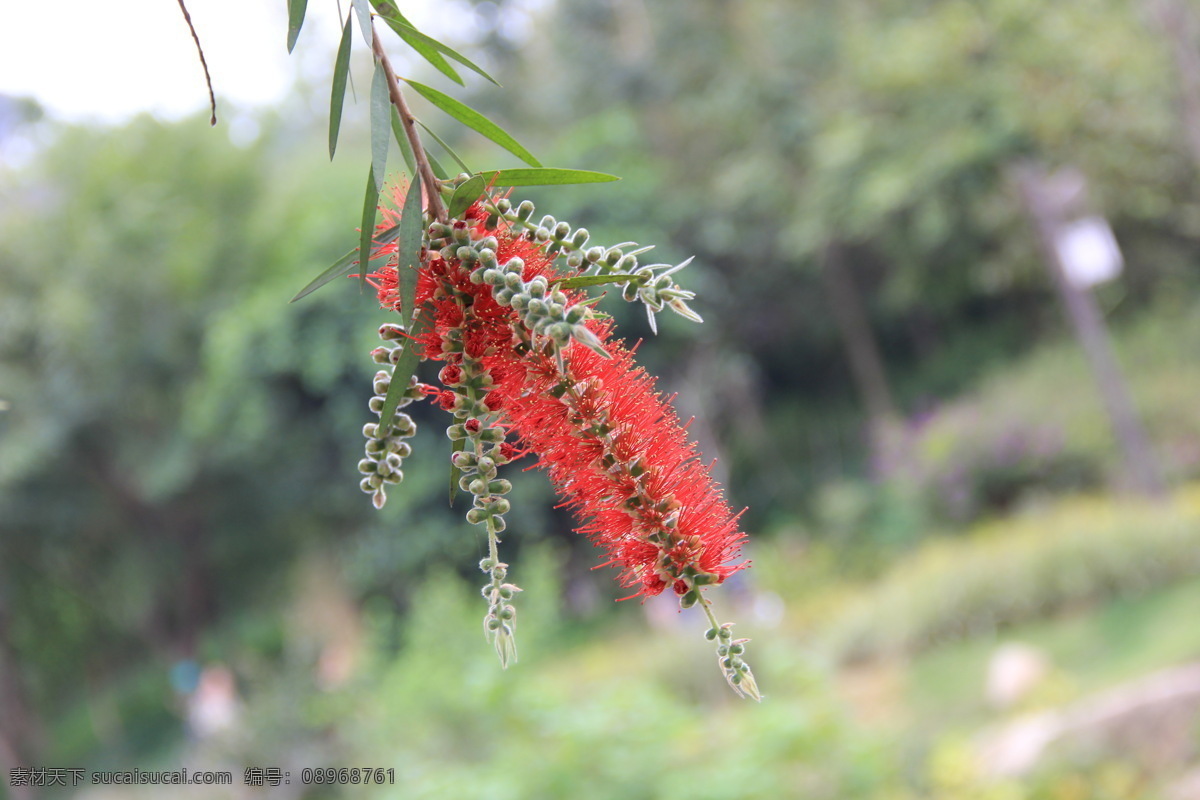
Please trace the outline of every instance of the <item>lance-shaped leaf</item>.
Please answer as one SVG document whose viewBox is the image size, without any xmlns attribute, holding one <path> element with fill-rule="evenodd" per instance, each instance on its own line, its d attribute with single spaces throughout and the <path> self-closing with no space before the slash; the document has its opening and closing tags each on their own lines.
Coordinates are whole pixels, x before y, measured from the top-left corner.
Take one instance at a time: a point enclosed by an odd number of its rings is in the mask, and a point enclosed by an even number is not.
<svg viewBox="0 0 1200 800">
<path fill-rule="evenodd" d="M 509 134 L 485 116 L 455 99 L 433 88 L 412 80 L 405 79 L 415 90 L 431 103 L 455 119 L 476 131 L 515 155 L 528 164 L 534 167 L 541 167 L 540 162 Z"/>
<path fill-rule="evenodd" d="M 371 14 L 370 3 L 366 0 L 352 0 L 352 7 L 358 18 L 364 41 L 369 49 L 373 47 L 373 31 L 371 21 Z"/>
<path fill-rule="evenodd" d="M 464 85 L 460 76 L 442 57 L 443 53 L 497 86 L 501 85 L 491 75 L 469 59 L 443 43 L 419 31 L 387 0 L 372 0 L 372 4 L 378 13 L 401 38 L 441 72 L 460 85 Z"/>
<path fill-rule="evenodd" d="M 621 180 L 618 176 L 594 171 L 570 169 L 546 168 L 515 168 L 480 173 L 489 185 L 505 187 L 518 186 L 562 185 L 607 182 Z"/>
<path fill-rule="evenodd" d="M 451 444 L 451 454 L 449 482 L 449 505 L 453 507 L 459 488 L 459 481 L 461 477 L 461 471 L 454 463 L 453 458 L 454 454 L 463 450 L 466 443 L 466 439 L 461 439 L 453 440 Z"/>
<path fill-rule="evenodd" d="M 397 267 L 398 294 L 400 301 L 400 309 L 403 316 L 411 320 L 415 315 L 415 300 L 418 271 L 421 265 L 420 255 L 423 244 L 424 220 L 422 213 L 422 189 L 420 175 L 416 173 L 410 183 L 401 214 Z"/>
<path fill-rule="evenodd" d="M 436 158 L 429 152 L 428 148 L 423 148 L 428 162 L 432 171 L 437 178 L 444 181 L 449 179 L 449 174 Z"/>
<path fill-rule="evenodd" d="M 359 254 L 360 272 L 360 288 L 365 288 L 367 271 L 369 266 L 371 247 L 377 211 L 379 188 L 376 183 L 373 166 L 369 172 L 361 221 Z"/>
<path fill-rule="evenodd" d="M 360 248 L 356 247 L 348 251 L 295 295 L 289 302 L 295 302 L 314 292 L 325 285 L 349 273 L 357 262 L 360 254 Z M 388 229 L 376 237 L 374 241 L 378 245 L 389 243 L 398 239 L 401 226 L 397 225 Z"/>
<path fill-rule="evenodd" d="M 419 174 L 415 175 L 409 187 L 401 213 L 396 271 L 402 318 L 411 320 L 409 331 L 410 339 L 404 343 L 401 355 L 394 368 L 389 388 L 380 417 L 380 429 L 385 431 L 390 424 L 397 405 L 407 387 L 418 361 L 415 349 L 416 340 L 424 334 L 429 324 L 427 317 L 418 314 L 414 306 L 421 252 L 423 244 L 424 219 L 422 213 L 422 194 Z"/>
<path fill-rule="evenodd" d="M 398 404 L 407 388 L 419 360 L 416 351 L 416 341 L 426 333 L 431 324 L 427 315 L 418 315 L 409 331 L 409 338 L 404 343 L 400 357 L 394 368 L 378 424 L 381 431 L 386 431 L 391 424 Z"/>
<path fill-rule="evenodd" d="M 448 204 L 447 212 L 450 218 L 457 218 L 485 191 L 486 184 L 482 176 L 477 175 L 463 183 L 456 188 Z"/>
<path fill-rule="evenodd" d="M 393 135 L 401 151 L 402 156 L 406 163 L 410 175 L 414 175 L 417 172 L 411 146 L 403 127 L 398 111 L 392 105 L 391 112 L 391 124 Z"/>
<path fill-rule="evenodd" d="M 466 164 L 464 160 L 439 136 L 429 127 L 419 120 L 415 120 L 442 148 L 448 154 L 455 160 L 463 171 L 469 173 L 472 171 Z"/>
<path fill-rule="evenodd" d="M 371 91 L 371 129 L 372 171 L 375 179 L 377 191 L 381 190 L 385 178 L 386 164 L 389 146 L 390 120 L 390 103 L 386 72 L 381 63 L 376 61 Z"/>
<path fill-rule="evenodd" d="M 335 61 L 335 69 L 333 77 L 330 110 L 329 133 L 329 150 L 331 161 L 334 156 L 339 134 L 344 102 L 344 98 L 349 72 L 349 60 L 351 48 L 352 30 L 352 17 L 348 14 Z"/>
<path fill-rule="evenodd" d="M 292 52 L 303 24 L 306 12 L 307 0 L 288 0 L 288 13 L 289 19 L 287 39 L 287 47 L 289 54 Z"/>
</svg>

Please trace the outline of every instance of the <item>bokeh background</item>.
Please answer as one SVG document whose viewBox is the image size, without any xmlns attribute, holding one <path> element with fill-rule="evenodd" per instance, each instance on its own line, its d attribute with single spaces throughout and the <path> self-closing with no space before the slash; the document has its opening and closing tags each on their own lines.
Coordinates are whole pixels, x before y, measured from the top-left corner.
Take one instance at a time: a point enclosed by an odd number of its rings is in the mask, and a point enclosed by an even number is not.
<svg viewBox="0 0 1200 800">
<path fill-rule="evenodd" d="M 506 551 L 520 585 L 520 663 L 503 672 L 480 632 L 483 539 L 449 506 L 442 412 L 425 408 L 406 480 L 380 513 L 356 487 L 377 325 L 388 318 L 348 280 L 289 306 L 293 293 L 355 243 L 368 136 L 369 57 L 359 43 L 337 160 L 326 159 L 326 117 L 338 12 L 323 0 L 302 33 L 290 68 L 269 67 L 284 52 L 285 4 L 253 18 L 235 51 L 283 75 L 279 94 L 238 96 L 245 83 L 210 50 L 222 122 L 210 130 L 190 37 L 175 15 L 155 29 L 116 9 L 107 29 L 73 17 L 60 24 L 90 32 L 90 49 L 55 48 L 52 27 L 22 29 L 30 73 L 69 66 L 82 103 L 94 67 L 128 56 L 152 86 L 157 46 L 180 55 L 193 71 L 144 104 L 155 113 L 86 108 L 18 87 L 0 96 L 0 769 L 0 795 L 16 798 L 772 798 L 1200 798 L 1200 11 L 1185 0 L 588 0 L 401 3 L 401 10 L 496 74 L 503 91 L 474 79 L 460 92 L 389 40 L 402 71 L 460 96 L 501 123 L 548 164 L 618 173 L 621 183 L 530 192 L 541 210 L 589 228 L 599 241 L 656 243 L 662 261 L 697 256 L 685 279 L 705 324 L 660 317 L 660 335 L 615 296 L 603 304 L 678 405 L 750 530 L 753 567 L 713 594 L 724 618 L 738 620 L 766 702 L 739 702 L 722 682 L 698 612 L 677 613 L 671 602 L 626 603 L 536 471 L 516 474 Z M 12 787 L 11 769 L 230 769 L 234 787 Z M 1072 272 L 1065 236 L 1090 219 L 1084 262 L 1113 267 L 1103 231 L 1113 231 L 1124 269 L 1095 286 Z M 414 108 L 478 169 L 516 164 L 414 100 Z M 321 767 L 390 768 L 392 785 L 303 786 L 301 770 Z M 288 770 L 290 784 L 245 786 L 246 768 Z M 201 40 L 224 23 L 193 2 Z"/>
</svg>

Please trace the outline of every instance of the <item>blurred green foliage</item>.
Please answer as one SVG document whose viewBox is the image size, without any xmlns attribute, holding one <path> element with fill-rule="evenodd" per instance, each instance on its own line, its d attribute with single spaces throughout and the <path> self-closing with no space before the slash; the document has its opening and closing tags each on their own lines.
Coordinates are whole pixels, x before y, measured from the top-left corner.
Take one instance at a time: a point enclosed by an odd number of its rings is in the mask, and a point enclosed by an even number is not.
<svg viewBox="0 0 1200 800">
<path fill-rule="evenodd" d="M 343 540 L 372 522 L 352 488 L 372 367 L 367 356 L 380 313 L 345 290 L 293 307 L 286 302 L 307 271 L 347 240 L 340 221 L 313 198 L 352 203 L 356 184 L 339 171 L 295 171 L 288 151 L 271 152 L 264 144 L 241 148 L 195 124 L 165 125 L 142 118 L 119 130 L 64 129 L 36 163 L 4 183 L 0 223 L 0 390 L 7 408 L 0 416 L 0 565 L 7 640 L 19 655 L 28 697 L 46 712 L 58 714 L 150 657 L 160 668 L 193 655 L 204 628 L 274 596 L 291 561 L 308 543 Z M 411 492 L 377 525 L 388 527 L 423 505 L 436 510 L 423 521 L 429 542 L 438 542 L 437 507 L 445 506 L 442 477 L 434 470 L 416 475 Z M 439 549 L 426 543 L 361 584 L 364 590 L 392 585 L 398 572 L 413 568 Z"/>
<path fill-rule="evenodd" d="M 827 643 L 838 656 L 846 660 L 926 648 L 944 640 L 989 634 L 1002 627 L 1068 608 L 1150 590 L 1170 582 L 1200 574 L 1200 491 L 1193 485 L 1179 492 L 1171 504 L 1154 504 L 1101 497 L 1082 497 L 980 525 L 968 539 L 933 539 L 894 566 L 886 576 L 827 624 Z"/>
</svg>

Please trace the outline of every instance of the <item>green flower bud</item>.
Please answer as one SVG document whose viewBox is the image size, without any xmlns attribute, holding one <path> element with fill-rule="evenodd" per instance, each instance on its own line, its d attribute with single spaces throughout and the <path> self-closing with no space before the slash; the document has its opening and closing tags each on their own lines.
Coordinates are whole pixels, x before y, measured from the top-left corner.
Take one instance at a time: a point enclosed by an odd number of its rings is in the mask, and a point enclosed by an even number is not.
<svg viewBox="0 0 1200 800">
<path fill-rule="evenodd" d="M 376 472 L 376 463 L 373 459 L 365 458 L 358 462 L 358 471 L 364 475 L 368 475 Z"/>
<path fill-rule="evenodd" d="M 505 606 L 500 610 L 499 615 L 502 620 L 512 620 L 515 616 L 515 609 L 510 606 Z"/>
<path fill-rule="evenodd" d="M 394 341 L 404 339 L 405 326 L 394 323 L 386 323 L 381 325 L 378 332 L 381 339 L 385 341 Z"/>
</svg>

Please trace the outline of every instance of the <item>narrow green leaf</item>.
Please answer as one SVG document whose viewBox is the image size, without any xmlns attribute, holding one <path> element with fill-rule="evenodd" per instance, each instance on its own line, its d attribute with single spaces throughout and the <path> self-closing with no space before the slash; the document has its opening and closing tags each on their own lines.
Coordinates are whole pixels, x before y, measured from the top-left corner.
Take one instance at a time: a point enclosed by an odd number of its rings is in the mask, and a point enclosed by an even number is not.
<svg viewBox="0 0 1200 800">
<path fill-rule="evenodd" d="M 371 247 L 377 211 L 379 192 L 375 179 L 373 167 L 369 172 L 364 201 L 360 232 L 359 263 L 361 267 L 360 272 L 360 288 L 365 287 L 370 258 Z"/>
<path fill-rule="evenodd" d="M 415 175 L 417 171 L 411 147 L 396 108 L 393 106 L 391 110 L 391 125 L 394 137 L 400 149 L 407 166 L 410 175 Z"/>
<path fill-rule="evenodd" d="M 570 289 L 580 288 L 613 283 L 621 283 L 642 278 L 634 273 L 615 273 L 607 275 L 601 275 L 579 276 L 559 279 L 552 281 L 557 287 Z"/>
<path fill-rule="evenodd" d="M 447 212 L 450 218 L 457 218 L 477 199 L 481 196 L 487 185 L 482 177 L 477 175 L 468 180 L 456 188 L 448 205 Z"/>
<path fill-rule="evenodd" d="M 369 49 L 373 48 L 373 33 L 371 21 L 371 10 L 368 0 L 352 0 L 352 8 L 356 13 L 358 18 L 364 41 Z"/>
<path fill-rule="evenodd" d="M 411 80 L 405 79 L 407 83 L 432 104 L 460 122 L 478 132 L 534 167 L 541 167 L 540 162 L 509 134 L 483 115 L 455 99 L 433 88 Z"/>
<path fill-rule="evenodd" d="M 331 161 L 334 157 L 339 134 L 344 102 L 344 98 L 349 72 L 349 60 L 351 48 L 352 30 L 352 17 L 348 14 L 335 61 L 335 69 L 333 77 L 330 110 L 329 133 L 329 150 Z"/>
<path fill-rule="evenodd" d="M 469 59 L 445 44 L 428 36 L 417 29 L 386 0 L 373 0 L 373 4 L 378 12 L 395 32 L 416 49 L 415 42 L 446 55 L 497 86 L 501 85 L 495 78 Z M 462 80 L 455 81 L 462 86 Z"/>
<path fill-rule="evenodd" d="M 397 268 L 398 291 L 402 316 L 411 320 L 415 315 L 415 300 L 418 271 L 420 267 L 420 254 L 423 242 L 424 220 L 422 213 L 422 188 L 419 174 L 415 174 L 410 183 L 401 214 Z"/>
<path fill-rule="evenodd" d="M 449 48 L 421 33 L 404 17 L 392 3 L 387 0 L 372 0 L 372 5 L 389 26 L 411 47 L 444 75 L 461 86 L 466 86 L 459 73 L 442 57 L 440 50 L 449 50 Z M 468 65 L 473 69 L 484 74 L 476 66 Z M 495 81 L 485 74 L 489 80 Z"/>
<path fill-rule="evenodd" d="M 608 182 L 620 180 L 618 176 L 586 170 L 547 168 L 517 168 L 484 172 L 480 173 L 490 185 L 504 187 L 519 186 L 562 185 Z"/>
<path fill-rule="evenodd" d="M 435 176 L 440 180 L 449 180 L 449 174 L 436 158 L 429 152 L 427 148 L 424 148 L 426 157 Z"/>
<path fill-rule="evenodd" d="M 472 172 L 463 159 L 443 140 L 429 127 L 419 120 L 415 120 L 442 148 L 447 153 L 455 160 L 463 171 L 468 173 Z"/>
<path fill-rule="evenodd" d="M 393 370 L 390 384 L 381 413 L 379 423 L 380 429 L 385 430 L 391 425 L 397 406 L 406 389 L 419 361 L 413 341 L 424 335 L 430 326 L 428 315 L 422 314 L 415 319 L 409 331 L 409 339 L 405 341 L 401 355 Z"/>
<path fill-rule="evenodd" d="M 381 63 L 377 61 L 375 67 L 371 90 L 371 130 L 372 170 L 376 185 L 376 191 L 381 190 L 384 181 L 389 144 L 390 103 L 386 72 Z"/>
<path fill-rule="evenodd" d="M 289 20 L 287 40 L 287 48 L 290 55 L 293 50 L 303 24 L 306 12 L 307 0 L 288 0 L 288 10 Z"/>
<path fill-rule="evenodd" d="M 349 273 L 357 262 L 360 252 L 359 248 L 355 247 L 347 252 L 332 265 L 311 281 L 288 302 L 296 302 L 336 279 Z M 397 240 L 399 233 L 399 225 L 390 228 L 375 238 L 375 242 L 380 245 Z"/>
<path fill-rule="evenodd" d="M 453 457 L 454 454 L 463 450 L 467 439 L 458 439 L 451 442 L 451 452 L 449 490 L 449 503 L 452 508 L 459 490 L 459 481 L 461 477 L 461 470 L 454 464 Z"/>
</svg>

